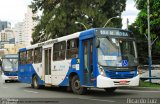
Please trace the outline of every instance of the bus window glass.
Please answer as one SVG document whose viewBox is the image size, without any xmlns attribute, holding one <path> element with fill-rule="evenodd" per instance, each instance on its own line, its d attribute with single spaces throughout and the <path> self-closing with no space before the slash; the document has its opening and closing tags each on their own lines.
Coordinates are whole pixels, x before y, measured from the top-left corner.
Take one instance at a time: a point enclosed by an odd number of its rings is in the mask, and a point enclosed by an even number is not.
<svg viewBox="0 0 160 104">
<path fill-rule="evenodd" d="M 20 64 L 26 64 L 27 57 L 26 52 L 25 50 L 24 52 L 20 52 Z"/>
<path fill-rule="evenodd" d="M 79 42 L 77 38 L 76 39 L 72 39 L 67 41 L 67 57 L 66 55 L 67 59 L 74 58 L 78 57 L 78 47 L 79 43 L 78 45 Z"/>
<path fill-rule="evenodd" d="M 3 59 L 3 64 L 2 62 L 3 70 L 4 71 L 18 71 L 17 67 L 18 65 L 18 58 L 16 59 L 9 59 L 5 58 L 7 59 Z"/>
<path fill-rule="evenodd" d="M 14 72 L 13 73 L 18 71 L 18 55 L 16 54 L 6 54 L 2 56 L 2 67 L 1 67 L 3 72 L 3 74 L 4 72 L 6 76 L 7 74 L 5 73 L 8 73 L 12 72 L 10 73 Z M 4 74 L 3 75 L 2 75 L 3 77 Z"/>
<path fill-rule="evenodd" d="M 125 61 L 126 60 L 128 64 L 126 65 L 129 66 L 136 66 L 138 64 L 136 60 L 137 60 L 137 58 L 135 54 L 135 50 L 136 51 L 134 47 L 135 47 L 134 43 L 135 42 L 124 39 L 107 38 L 100 38 L 100 47 L 98 49 L 98 60 L 100 65 L 105 66 L 123 66 L 123 61 Z"/>
<path fill-rule="evenodd" d="M 27 63 L 29 64 L 33 63 L 33 53 L 32 55 L 33 50 L 31 49 L 32 50 L 28 50 L 27 53 Z"/>
<path fill-rule="evenodd" d="M 35 48 L 34 53 L 34 63 L 41 63 L 42 61 L 42 47 L 37 47 L 39 48 Z"/>
<path fill-rule="evenodd" d="M 56 43 L 54 44 L 53 53 L 53 60 L 56 60 L 54 61 L 59 60 L 64 60 L 65 58 L 66 44 L 66 42 L 64 41 L 62 42 Z"/>
</svg>

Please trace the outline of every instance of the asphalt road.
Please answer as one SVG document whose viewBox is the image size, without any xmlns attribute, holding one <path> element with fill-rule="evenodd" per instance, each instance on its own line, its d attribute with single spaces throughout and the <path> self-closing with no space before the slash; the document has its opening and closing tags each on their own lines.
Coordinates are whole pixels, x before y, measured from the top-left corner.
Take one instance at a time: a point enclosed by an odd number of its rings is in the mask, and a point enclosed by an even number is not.
<svg viewBox="0 0 160 104">
<path fill-rule="evenodd" d="M 86 95 L 77 95 L 70 92 L 65 91 L 65 89 L 56 87 L 52 88 L 34 89 L 28 84 L 20 83 L 19 82 L 3 83 L 0 77 L 0 101 L 0 103 L 5 104 L 136 104 L 134 103 L 141 104 L 160 104 L 160 90 L 147 90 L 123 89 L 117 89 L 115 93 L 111 95 L 106 94 L 106 92 L 102 89 L 92 89 L 88 91 Z M 6 103 L 9 102 L 11 103 Z"/>
</svg>

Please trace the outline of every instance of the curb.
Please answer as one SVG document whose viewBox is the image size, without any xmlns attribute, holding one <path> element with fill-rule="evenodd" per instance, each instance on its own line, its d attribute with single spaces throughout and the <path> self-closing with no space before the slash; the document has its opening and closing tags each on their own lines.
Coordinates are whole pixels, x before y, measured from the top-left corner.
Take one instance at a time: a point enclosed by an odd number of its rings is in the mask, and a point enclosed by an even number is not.
<svg viewBox="0 0 160 104">
<path fill-rule="evenodd" d="M 145 87 L 120 87 L 117 89 L 125 89 L 129 90 L 127 89 L 132 90 L 145 90 L 152 91 L 150 90 L 154 91 L 152 90 L 159 91 L 160 91 L 160 86 L 159 88 L 155 88 Z"/>
</svg>

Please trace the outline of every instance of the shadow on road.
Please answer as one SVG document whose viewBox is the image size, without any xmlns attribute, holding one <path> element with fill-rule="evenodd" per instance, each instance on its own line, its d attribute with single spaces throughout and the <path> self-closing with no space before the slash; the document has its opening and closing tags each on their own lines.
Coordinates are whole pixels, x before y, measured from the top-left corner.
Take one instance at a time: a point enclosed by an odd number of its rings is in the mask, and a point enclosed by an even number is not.
<svg viewBox="0 0 160 104">
<path fill-rule="evenodd" d="M 120 97 L 125 95 L 126 96 L 135 95 L 135 93 L 131 92 L 127 92 L 124 90 L 125 91 L 120 91 L 117 89 L 114 93 L 110 94 L 106 92 L 102 89 L 98 89 L 96 90 L 87 90 L 89 91 L 85 94 L 88 96 L 101 97 Z"/>
<path fill-rule="evenodd" d="M 126 95 L 124 96 L 136 95 L 136 93 L 132 92 L 126 92 L 125 90 L 121 91 L 120 91 L 117 89 L 114 93 L 110 94 L 109 95 L 106 91 L 105 93 L 105 90 L 101 89 L 94 89 L 96 88 L 87 90 L 86 94 L 85 95 L 92 97 L 92 96 L 95 97 L 120 97 Z M 48 91 L 53 92 L 51 91 L 56 92 L 62 93 L 69 94 L 77 95 L 75 94 L 71 91 L 70 92 L 66 90 L 66 87 L 44 87 L 40 89 L 36 89 L 39 90 Z M 24 87 L 28 89 L 32 89 L 34 88 L 27 86 L 29 87 Z"/>
</svg>

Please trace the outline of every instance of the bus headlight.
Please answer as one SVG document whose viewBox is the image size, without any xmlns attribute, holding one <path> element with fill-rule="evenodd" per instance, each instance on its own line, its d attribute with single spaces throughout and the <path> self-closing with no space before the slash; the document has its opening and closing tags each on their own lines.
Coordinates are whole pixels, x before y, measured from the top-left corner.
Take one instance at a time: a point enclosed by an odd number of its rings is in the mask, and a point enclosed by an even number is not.
<svg viewBox="0 0 160 104">
<path fill-rule="evenodd" d="M 138 71 L 131 71 L 130 74 L 138 74 Z"/>
<path fill-rule="evenodd" d="M 139 74 L 138 70 L 137 72 L 137 76 Z"/>
<path fill-rule="evenodd" d="M 103 67 L 99 66 L 98 70 L 99 68 L 99 72 L 102 76 L 106 77 L 105 71 L 104 71 Z"/>
</svg>

